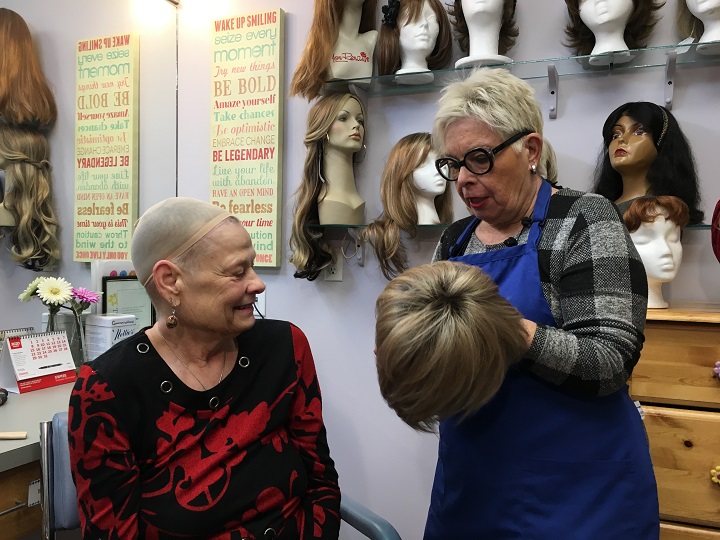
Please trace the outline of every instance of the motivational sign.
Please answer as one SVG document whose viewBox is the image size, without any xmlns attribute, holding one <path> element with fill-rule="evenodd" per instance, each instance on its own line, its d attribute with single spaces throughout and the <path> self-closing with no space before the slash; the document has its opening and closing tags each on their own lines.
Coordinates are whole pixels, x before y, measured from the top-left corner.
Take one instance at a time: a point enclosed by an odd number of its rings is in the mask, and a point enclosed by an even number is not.
<svg viewBox="0 0 720 540">
<path fill-rule="evenodd" d="M 138 198 L 137 186 L 138 124 L 138 36 L 134 34 L 121 34 L 79 41 L 77 45 L 76 64 L 75 177 L 74 226 L 74 261 L 90 261 L 96 259 L 129 259 L 129 247 L 133 224 L 137 221 Z"/>
<path fill-rule="evenodd" d="M 269 11 L 220 19 L 212 22 L 211 109 L 210 202 L 222 207 L 237 217 L 250 234 L 256 253 L 256 266 L 280 266 L 280 236 L 282 176 L 283 114 L 284 33 L 283 10 L 275 9 Z"/>
</svg>

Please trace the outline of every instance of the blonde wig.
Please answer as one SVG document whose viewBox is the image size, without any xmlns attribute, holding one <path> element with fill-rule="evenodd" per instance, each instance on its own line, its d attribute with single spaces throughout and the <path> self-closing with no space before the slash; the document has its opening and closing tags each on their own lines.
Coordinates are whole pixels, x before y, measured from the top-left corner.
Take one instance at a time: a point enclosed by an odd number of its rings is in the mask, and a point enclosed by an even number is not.
<svg viewBox="0 0 720 540">
<path fill-rule="evenodd" d="M 392 149 L 384 168 L 381 179 L 381 199 L 384 211 L 381 216 L 362 231 L 361 238 L 371 244 L 377 257 L 382 273 L 387 279 L 391 279 L 407 269 L 407 252 L 400 235 L 403 231 L 413 238 L 417 232 L 418 215 L 415 196 L 413 172 L 424 163 L 431 149 L 431 137 L 429 133 L 415 133 L 406 136 L 399 140 Z M 441 222 L 448 224 L 453 221 L 452 204 L 452 189 L 446 189 L 444 193 L 435 197 L 434 204 Z"/>
<path fill-rule="evenodd" d="M 686 203 L 679 198 L 674 196 L 645 196 L 634 200 L 623 215 L 623 219 L 629 232 L 636 232 L 642 223 L 653 222 L 657 216 L 664 215 L 668 220 L 673 222 L 681 228 L 686 227 L 690 220 L 689 208 Z"/>
<path fill-rule="evenodd" d="M 322 159 L 329 132 L 338 115 L 349 99 L 355 99 L 359 103 L 364 116 L 366 111 L 361 101 L 351 94 L 332 94 L 318 99 L 310 109 L 307 120 L 307 127 L 304 142 L 307 150 L 301 183 L 295 194 L 296 199 L 290 241 L 291 256 L 289 261 L 297 268 L 294 277 L 315 280 L 321 271 L 332 263 L 333 257 L 332 251 L 319 226 L 318 204 L 322 185 Z"/>
<path fill-rule="evenodd" d="M 394 25 L 382 23 L 379 35 L 378 42 L 375 54 L 379 75 L 387 75 L 395 73 L 401 68 L 400 25 L 399 21 L 405 21 L 409 23 L 415 22 L 422 16 L 425 0 L 400 0 L 400 9 Z M 439 26 L 439 31 L 434 48 L 426 60 L 430 70 L 437 70 L 447 67 L 452 57 L 452 39 L 449 20 L 446 12 L 440 0 L 428 0 L 437 18 Z"/>
<path fill-rule="evenodd" d="M 514 45 L 519 33 L 516 23 L 516 0 L 504 0 L 501 28 L 499 34 L 498 53 L 504 56 Z M 462 0 L 454 0 L 453 4 L 448 4 L 448 10 L 458 43 L 461 50 L 468 55 L 470 48 L 470 43 L 469 32 L 466 19 L 462 7 Z"/>
<path fill-rule="evenodd" d="M 39 59 L 27 24 L 15 11 L 0 7 L 0 115 L 9 125 L 27 125 L 37 128 L 47 128 L 55 123 L 57 115 L 55 100 L 41 69 Z"/>
<path fill-rule="evenodd" d="M 315 0 L 314 7 L 313 19 L 306 45 L 292 79 L 290 87 L 290 96 L 300 95 L 308 99 L 314 99 L 320 95 L 321 88 L 326 80 L 334 46 L 337 42 L 345 5 L 347 0 Z M 364 0 L 360 24 L 358 31 L 361 34 L 375 29 L 375 23 L 377 0 Z"/>
<path fill-rule="evenodd" d="M 660 3 L 655 0 L 633 0 L 634 7 L 626 25 L 624 33 L 624 40 L 629 49 L 644 48 L 658 20 L 657 11 L 664 6 L 664 2 Z M 565 0 L 569 19 L 565 29 L 567 40 L 563 45 L 573 50 L 575 55 L 590 55 L 595 45 L 595 37 L 593 33 L 581 19 L 579 5 L 581 0 Z"/>
<path fill-rule="evenodd" d="M 510 366 L 521 358 L 527 349 L 526 337 L 520 313 L 506 300 L 499 295 L 497 287 L 490 277 L 477 267 L 451 261 L 440 261 L 410 269 L 388 283 L 376 301 L 376 365 L 381 393 L 388 404 L 406 424 L 419 431 L 432 431 L 439 420 L 454 416 L 460 421 L 476 412 L 497 393 Z"/>
<path fill-rule="evenodd" d="M 16 224 L 11 237 L 12 244 L 11 251 L 12 258 L 27 268 L 38 270 L 50 265 L 60 258 L 59 242 L 57 237 L 59 225 L 53 205 L 48 146 L 46 137 L 36 129 L 25 127 L 14 127 L 0 123 L 0 163 L 6 174 L 6 186 L 3 204 L 13 217 Z"/>
<path fill-rule="evenodd" d="M 445 154 L 445 132 L 449 125 L 459 119 L 472 118 L 483 123 L 502 138 L 508 138 L 521 131 L 530 130 L 542 136 L 543 118 L 539 103 L 534 96 L 534 91 L 528 83 L 511 74 L 505 69 L 481 68 L 475 70 L 466 79 L 451 83 L 445 87 L 439 102 L 439 107 L 435 117 L 432 135 L 434 149 L 440 155 Z M 517 152 L 522 146 L 522 140 L 511 145 Z"/>
</svg>

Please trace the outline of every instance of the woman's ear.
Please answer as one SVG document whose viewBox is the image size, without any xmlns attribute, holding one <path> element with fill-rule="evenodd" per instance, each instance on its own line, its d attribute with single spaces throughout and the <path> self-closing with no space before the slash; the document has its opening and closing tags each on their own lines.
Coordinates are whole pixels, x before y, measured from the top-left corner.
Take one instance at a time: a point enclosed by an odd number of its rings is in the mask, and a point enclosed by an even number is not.
<svg viewBox="0 0 720 540">
<path fill-rule="evenodd" d="M 543 142 L 542 136 L 534 132 L 526 136 L 525 141 L 526 148 L 528 149 L 528 156 L 530 164 L 540 165 Z"/>
<path fill-rule="evenodd" d="M 178 291 L 177 288 L 177 283 L 179 275 L 177 266 L 173 263 L 167 260 L 161 260 L 156 262 L 153 268 L 153 276 L 156 289 L 163 297 L 176 295 Z"/>
</svg>

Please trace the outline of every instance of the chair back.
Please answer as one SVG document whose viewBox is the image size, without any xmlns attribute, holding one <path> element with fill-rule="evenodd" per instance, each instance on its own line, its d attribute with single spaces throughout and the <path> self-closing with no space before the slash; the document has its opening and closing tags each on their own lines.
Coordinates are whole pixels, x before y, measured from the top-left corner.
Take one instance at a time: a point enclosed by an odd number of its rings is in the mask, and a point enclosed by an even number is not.
<svg viewBox="0 0 720 540">
<path fill-rule="evenodd" d="M 55 414 L 51 421 L 40 422 L 41 469 L 42 473 L 42 540 L 51 540 L 55 538 L 55 531 L 62 530 L 72 530 L 80 527 L 76 491 L 71 475 L 68 436 L 68 413 L 64 411 Z"/>
<path fill-rule="evenodd" d="M 76 489 L 71 476 L 68 436 L 68 413 L 64 411 L 55 414 L 51 421 L 40 422 L 41 467 L 42 471 L 42 540 L 55 540 L 55 531 L 76 529 L 80 527 Z M 341 501 L 341 519 L 371 540 L 402 540 L 390 523 L 350 497 L 343 495 Z"/>
</svg>

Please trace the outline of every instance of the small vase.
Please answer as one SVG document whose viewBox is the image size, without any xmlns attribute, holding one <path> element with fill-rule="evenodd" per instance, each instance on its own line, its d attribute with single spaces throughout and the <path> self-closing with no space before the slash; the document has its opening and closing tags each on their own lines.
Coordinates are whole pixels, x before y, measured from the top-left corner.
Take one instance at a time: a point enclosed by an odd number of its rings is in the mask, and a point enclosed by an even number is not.
<svg viewBox="0 0 720 540">
<path fill-rule="evenodd" d="M 82 365 L 88 361 L 87 356 L 87 352 L 83 322 L 79 313 L 73 311 L 73 318 L 74 322 L 72 326 L 72 330 L 68 337 L 70 350 L 74 361 L 76 372 L 79 372 Z"/>
<path fill-rule="evenodd" d="M 57 329 L 56 322 L 56 315 L 58 311 L 50 308 L 48 312 L 48 317 L 45 332 L 52 332 Z"/>
</svg>

